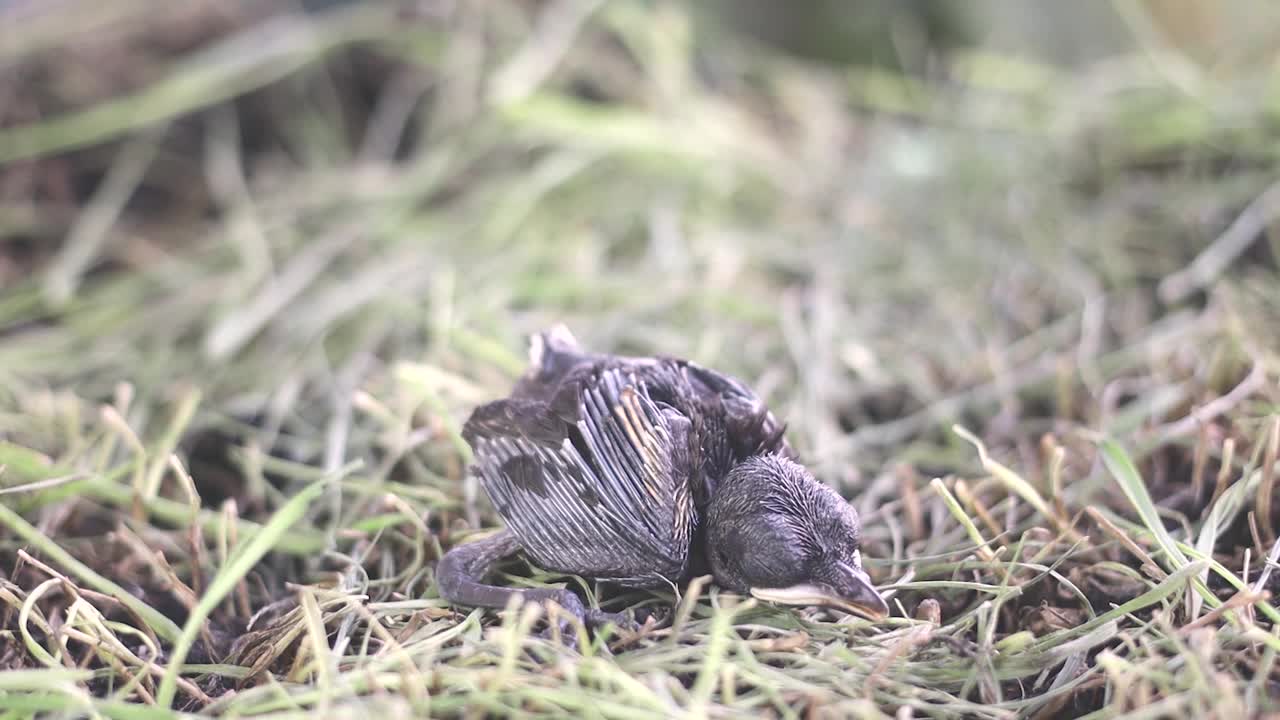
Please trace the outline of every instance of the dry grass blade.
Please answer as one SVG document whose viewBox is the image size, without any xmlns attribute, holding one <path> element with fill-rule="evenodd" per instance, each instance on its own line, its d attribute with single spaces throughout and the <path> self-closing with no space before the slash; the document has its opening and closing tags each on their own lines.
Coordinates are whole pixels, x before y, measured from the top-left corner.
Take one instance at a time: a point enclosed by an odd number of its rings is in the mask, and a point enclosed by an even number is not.
<svg viewBox="0 0 1280 720">
<path fill-rule="evenodd" d="M 4 505 L 0 505 L 0 526 L 6 527 L 40 553 L 68 571 L 90 587 L 109 595 L 143 619 L 156 634 L 165 640 L 174 641 L 179 637 L 179 629 L 171 620 L 153 608 L 140 601 L 117 583 L 103 576 L 75 558 L 54 540 L 48 537 Z"/>
<path fill-rule="evenodd" d="M 1041 515 L 1051 522 L 1072 541 L 1078 540 L 1081 536 L 1071 525 L 1069 519 L 1056 513 L 1033 486 L 1019 475 L 1006 466 L 996 461 L 990 457 L 984 444 L 974 435 L 966 429 L 958 425 L 952 427 L 952 431 L 975 446 L 979 454 L 979 458 L 984 468 L 1009 489 L 1032 505 Z"/>
<path fill-rule="evenodd" d="M 1274 416 L 1272 420 L 1266 442 L 1261 481 L 1258 486 L 1256 506 L 1264 544 L 1270 545 L 1276 540 L 1276 534 L 1272 519 L 1274 510 L 1273 499 L 1277 459 L 1280 454 L 1280 416 Z"/>
</svg>

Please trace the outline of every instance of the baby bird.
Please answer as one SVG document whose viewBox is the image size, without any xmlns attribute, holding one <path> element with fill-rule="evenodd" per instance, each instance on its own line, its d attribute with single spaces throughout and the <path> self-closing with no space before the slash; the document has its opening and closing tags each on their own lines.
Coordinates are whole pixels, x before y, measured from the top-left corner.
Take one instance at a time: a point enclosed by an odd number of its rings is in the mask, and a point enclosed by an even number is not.
<svg viewBox="0 0 1280 720">
<path fill-rule="evenodd" d="M 514 593 L 531 602 L 553 601 L 591 627 L 611 622 L 625 624 L 618 615 L 585 608 L 576 595 L 565 589 L 515 589 L 483 584 L 494 563 L 521 550 L 538 567 L 635 588 L 665 588 L 709 572 L 720 587 L 777 603 L 835 607 L 874 618 L 887 616 L 888 607 L 861 566 L 859 521 L 855 509 L 803 467 L 784 438 L 785 428 L 752 392 L 734 378 L 681 359 L 625 357 L 585 352 L 564 326 L 532 337 L 529 370 L 507 398 L 477 408 L 463 427 L 463 435 L 475 453 L 473 469 L 507 528 L 484 540 L 455 547 L 438 563 L 437 580 L 441 595 L 453 605 L 504 607 Z"/>
</svg>

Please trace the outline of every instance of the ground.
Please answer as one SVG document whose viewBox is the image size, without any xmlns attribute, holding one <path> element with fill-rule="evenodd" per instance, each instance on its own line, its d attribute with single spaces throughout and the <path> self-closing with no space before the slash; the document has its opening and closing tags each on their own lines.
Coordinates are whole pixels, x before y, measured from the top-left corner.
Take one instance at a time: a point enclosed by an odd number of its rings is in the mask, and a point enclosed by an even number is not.
<svg viewBox="0 0 1280 720">
<path fill-rule="evenodd" d="M 920 72 L 823 64 L 782 55 L 669 2 L 314 4 L 310 15 L 278 5 L 67 1 L 52 15 L 17 2 L 22 27 L 0 50 L 0 513 L 0 716 L 168 717 L 169 710 L 232 717 L 290 716 L 885 717 L 1252 716 L 1278 711 L 1275 477 L 1280 431 L 1278 108 L 1274 50 L 1213 65 L 1165 47 L 1127 6 L 1142 42 L 1130 57 L 1068 69 L 977 51 L 951 51 Z M 565 584 L 609 609 L 675 608 L 661 625 L 567 641 L 541 632 L 540 607 L 505 613 L 451 608 L 438 598 L 432 571 L 443 550 L 496 528 L 497 519 L 473 480 L 459 427 L 473 406 L 501 396 L 524 367 L 524 336 L 560 321 L 596 350 L 682 355 L 742 377 L 767 399 L 811 469 L 856 504 L 866 528 L 864 558 L 895 610 L 883 624 L 826 611 L 765 606 L 697 581 L 676 593 L 621 593 L 511 562 L 502 581 L 515 585 Z"/>
</svg>

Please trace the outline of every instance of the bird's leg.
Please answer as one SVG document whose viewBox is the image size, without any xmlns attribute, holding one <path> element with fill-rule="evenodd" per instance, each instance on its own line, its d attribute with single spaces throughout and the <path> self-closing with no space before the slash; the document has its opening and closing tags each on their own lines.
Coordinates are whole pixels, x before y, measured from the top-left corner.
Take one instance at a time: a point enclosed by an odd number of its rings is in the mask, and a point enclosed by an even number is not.
<svg viewBox="0 0 1280 720">
<path fill-rule="evenodd" d="M 509 530 L 503 530 L 486 539 L 454 547 L 439 562 L 436 572 L 436 581 L 441 597 L 453 604 L 476 607 L 505 608 L 513 596 L 519 597 L 522 602 L 540 603 L 553 601 L 589 628 L 595 629 L 609 624 L 628 629 L 635 629 L 635 623 L 621 615 L 586 607 L 574 593 L 566 589 L 518 589 L 485 584 L 483 581 L 497 562 L 520 551 L 520 543 Z M 562 622 L 560 628 L 563 632 L 568 630 L 567 623 Z"/>
</svg>

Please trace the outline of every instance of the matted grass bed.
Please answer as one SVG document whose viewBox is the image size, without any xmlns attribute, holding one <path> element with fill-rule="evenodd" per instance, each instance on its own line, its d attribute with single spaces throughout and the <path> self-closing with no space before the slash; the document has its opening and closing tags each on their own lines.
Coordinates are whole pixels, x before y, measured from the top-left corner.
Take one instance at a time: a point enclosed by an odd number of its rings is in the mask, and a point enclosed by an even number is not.
<svg viewBox="0 0 1280 720">
<path fill-rule="evenodd" d="M 427 3 L 286 10 L 282 5 L 59 0 L 57 13 L 10 6 L 0 64 L 0 717 L 330 716 L 837 717 L 1246 717 L 1277 711 L 1277 462 L 1280 443 L 1279 90 L 1271 64 L 1209 72 L 1157 50 L 1068 72 L 978 53 L 956 53 L 923 76 L 804 64 L 698 21 L 675 3 Z M 475 405 L 502 396 L 524 366 L 523 336 L 559 321 L 597 350 L 680 355 L 743 377 L 768 400 L 813 471 L 854 501 L 864 521 L 868 570 L 892 597 L 893 617 L 880 625 L 829 610 L 772 608 L 696 581 L 676 594 L 620 593 L 510 562 L 504 584 L 567 584 L 608 609 L 675 607 L 664 624 L 565 643 L 539 632 L 541 607 L 503 613 L 450 608 L 438 598 L 432 570 L 444 549 L 495 528 L 497 518 L 472 479 L 458 427 Z"/>
</svg>

